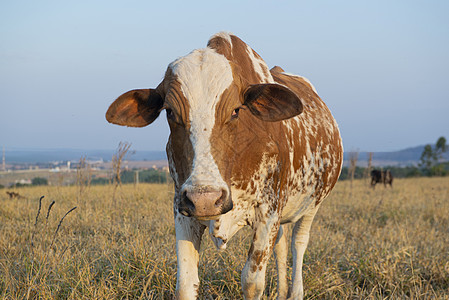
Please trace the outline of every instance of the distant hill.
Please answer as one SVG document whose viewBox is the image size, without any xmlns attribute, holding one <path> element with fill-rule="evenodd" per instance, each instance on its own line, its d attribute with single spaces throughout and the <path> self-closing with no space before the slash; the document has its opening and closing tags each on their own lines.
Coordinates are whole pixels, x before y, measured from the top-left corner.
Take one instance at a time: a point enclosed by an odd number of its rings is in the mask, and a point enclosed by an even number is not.
<svg viewBox="0 0 449 300">
<path fill-rule="evenodd" d="M 373 166 L 401 166 L 416 165 L 419 163 L 421 155 L 424 149 L 424 145 L 408 148 L 402 150 L 389 152 L 373 152 Z M 368 161 L 369 156 L 369 152 L 358 152 L 358 166 L 366 166 Z M 350 153 L 345 151 L 344 157 L 345 165 L 349 164 L 348 163 Z M 449 152 L 446 152 L 443 157 L 446 161 L 449 160 Z"/>
</svg>

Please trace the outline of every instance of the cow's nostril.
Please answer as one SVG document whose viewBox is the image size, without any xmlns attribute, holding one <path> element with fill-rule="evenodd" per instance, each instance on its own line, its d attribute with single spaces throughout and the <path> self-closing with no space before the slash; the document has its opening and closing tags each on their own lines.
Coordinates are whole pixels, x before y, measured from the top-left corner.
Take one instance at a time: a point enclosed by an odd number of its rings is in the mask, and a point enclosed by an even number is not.
<svg viewBox="0 0 449 300">
<path fill-rule="evenodd" d="M 182 195 L 182 197 L 178 208 L 180 213 L 185 216 L 190 217 L 195 209 L 195 205 L 194 204 L 188 197 L 186 192 L 185 191 Z"/>
<path fill-rule="evenodd" d="M 223 205 L 224 201 L 225 201 L 226 193 L 225 191 L 222 191 L 222 193 L 220 197 L 220 198 L 217 199 L 215 203 L 215 207 L 219 207 Z"/>
<path fill-rule="evenodd" d="M 190 197 L 188 197 L 186 192 L 184 192 L 183 195 L 183 202 L 184 202 L 183 204 L 190 209 L 194 209 L 195 207 L 194 203 L 188 198 Z"/>
</svg>

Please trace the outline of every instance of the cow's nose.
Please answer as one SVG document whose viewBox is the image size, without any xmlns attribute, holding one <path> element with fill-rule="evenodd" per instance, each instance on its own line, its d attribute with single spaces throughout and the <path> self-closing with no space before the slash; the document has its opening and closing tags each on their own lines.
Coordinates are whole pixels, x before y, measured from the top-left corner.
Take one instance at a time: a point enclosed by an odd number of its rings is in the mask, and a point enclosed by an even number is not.
<svg viewBox="0 0 449 300">
<path fill-rule="evenodd" d="M 218 190 L 199 188 L 194 189 L 190 189 L 183 192 L 179 207 L 179 212 L 186 216 L 200 217 L 211 217 L 220 215 L 232 209 L 232 201 L 228 201 L 228 195 L 226 191 L 222 189 Z M 229 203 L 230 202 L 231 208 L 228 209 Z"/>
</svg>

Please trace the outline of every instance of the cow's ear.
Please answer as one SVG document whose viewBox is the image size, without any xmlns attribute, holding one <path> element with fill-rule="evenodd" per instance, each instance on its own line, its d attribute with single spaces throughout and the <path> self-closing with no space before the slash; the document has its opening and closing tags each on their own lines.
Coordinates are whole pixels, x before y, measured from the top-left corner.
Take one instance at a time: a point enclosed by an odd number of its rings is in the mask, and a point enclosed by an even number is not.
<svg viewBox="0 0 449 300">
<path fill-rule="evenodd" d="M 116 99 L 110 106 L 106 113 L 106 118 L 108 122 L 119 125 L 134 127 L 143 127 L 152 123 L 159 115 L 163 105 L 163 99 L 159 93 L 154 89 L 138 89 L 126 92 Z"/>
<path fill-rule="evenodd" d="M 264 121 L 268 121 L 272 122 L 284 120 L 300 114 L 303 110 L 303 106 L 300 98 L 290 89 L 284 86 L 276 84 L 257 84 L 255 85 L 250 85 L 244 93 L 244 105 L 248 107 L 252 114 Z"/>
</svg>

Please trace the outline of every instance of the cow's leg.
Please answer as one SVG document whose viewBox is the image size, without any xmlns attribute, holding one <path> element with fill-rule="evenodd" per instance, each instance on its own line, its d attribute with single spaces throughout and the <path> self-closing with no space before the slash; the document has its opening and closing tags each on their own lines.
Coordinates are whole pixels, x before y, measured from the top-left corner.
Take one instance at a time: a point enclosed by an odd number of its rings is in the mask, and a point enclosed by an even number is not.
<svg viewBox="0 0 449 300">
<path fill-rule="evenodd" d="M 199 282 L 198 271 L 199 252 L 203 231 L 204 233 L 205 226 L 200 224 L 194 219 L 182 215 L 178 213 L 175 218 L 176 240 L 177 262 L 177 280 L 176 293 L 177 299 L 197 299 Z"/>
<path fill-rule="evenodd" d="M 279 228 L 279 218 L 276 216 L 268 216 L 265 220 L 256 222 L 253 226 L 254 232 L 253 241 L 249 251 L 248 258 L 242 273 L 242 286 L 245 299 L 260 299 L 262 296 L 265 284 L 265 277 L 266 267 L 273 248 L 275 243 Z"/>
<path fill-rule="evenodd" d="M 274 249 L 275 258 L 276 262 L 277 270 L 278 294 L 277 299 L 279 300 L 286 299 L 288 293 L 287 270 L 287 265 L 288 245 L 286 235 L 286 230 L 284 230 L 284 226 L 281 225 L 279 230 Z"/>
<path fill-rule="evenodd" d="M 308 244 L 309 238 L 309 234 L 312 222 L 316 213 L 318 209 L 319 205 L 313 209 L 296 222 L 292 234 L 292 256 L 293 254 L 292 286 L 291 295 L 289 299 L 303 299 L 304 294 L 303 287 L 302 269 L 303 263 L 303 257 Z"/>
</svg>

